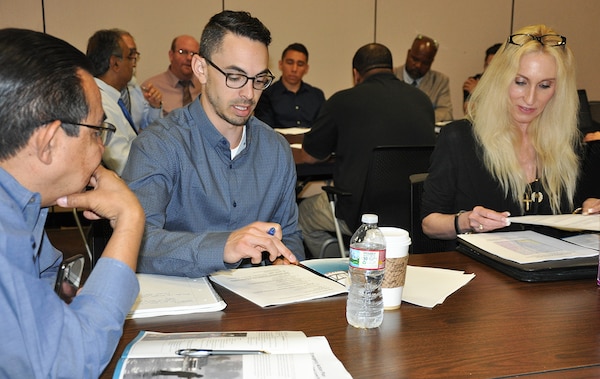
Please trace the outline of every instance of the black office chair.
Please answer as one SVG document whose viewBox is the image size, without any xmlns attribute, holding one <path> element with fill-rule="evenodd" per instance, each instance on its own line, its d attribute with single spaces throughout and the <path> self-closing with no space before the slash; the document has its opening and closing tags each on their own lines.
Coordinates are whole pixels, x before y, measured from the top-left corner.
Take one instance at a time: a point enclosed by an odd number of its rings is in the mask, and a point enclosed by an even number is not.
<svg viewBox="0 0 600 379">
<path fill-rule="evenodd" d="M 583 135 L 600 130 L 600 123 L 598 122 L 600 119 L 600 110 L 598 102 L 592 102 L 588 101 L 586 90 L 582 89 L 577 90 L 579 101 L 578 123 L 578 127 Z"/>
<path fill-rule="evenodd" d="M 600 123 L 600 101 L 589 101 L 588 104 L 589 104 L 589 108 L 592 120 L 596 123 Z"/>
<path fill-rule="evenodd" d="M 352 229 L 357 228 L 360 223 L 360 215 L 367 213 L 377 214 L 379 218 L 378 226 L 394 226 L 410 231 L 411 223 L 411 187 L 409 176 L 413 174 L 428 171 L 430 156 L 433 150 L 434 146 L 379 146 L 374 149 L 370 161 L 369 168 L 365 181 L 365 187 L 361 201 L 360 213 L 354 223 L 348 226 Z M 328 193 L 337 228 L 337 220 L 335 216 L 335 197 L 350 195 L 332 187 L 326 186 L 322 188 Z M 325 242 L 329 248 L 332 244 L 337 243 L 340 256 L 346 256 L 345 252 L 347 243 L 344 237 L 338 232 L 336 238 Z M 322 254 L 328 249 L 321 248 Z"/>
<path fill-rule="evenodd" d="M 424 234 L 421 224 L 421 204 L 424 182 L 427 177 L 428 173 L 420 173 L 416 174 L 410 175 L 409 179 L 411 184 L 411 225 L 409 231 L 412 240 L 411 253 L 423 253 L 449 251 L 456 250 L 456 244 L 455 240 L 449 241 L 445 240 L 433 239 Z"/>
</svg>

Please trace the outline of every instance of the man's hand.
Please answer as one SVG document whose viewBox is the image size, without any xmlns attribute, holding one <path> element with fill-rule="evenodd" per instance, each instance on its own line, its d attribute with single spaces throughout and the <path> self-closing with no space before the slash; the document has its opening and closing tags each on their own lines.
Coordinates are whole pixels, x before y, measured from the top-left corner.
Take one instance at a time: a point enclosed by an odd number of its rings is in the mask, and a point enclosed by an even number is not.
<svg viewBox="0 0 600 379">
<path fill-rule="evenodd" d="M 108 219 L 113 229 L 112 235 L 102 255 L 119 260 L 130 266 L 135 271 L 140 244 L 144 229 L 145 218 L 143 210 L 137 198 L 122 179 L 115 173 L 100 166 L 93 173 L 89 183 L 92 190 L 80 193 L 73 194 L 57 199 L 57 204 L 62 207 L 68 207 L 84 209 L 84 216 L 92 220 L 102 218 Z"/>
<path fill-rule="evenodd" d="M 255 222 L 240 229 L 233 231 L 226 242 L 224 250 L 224 262 L 229 263 L 235 263 L 245 258 L 249 258 L 254 265 L 262 262 L 263 252 L 268 252 L 271 263 L 281 256 L 290 262 L 298 262 L 293 253 L 281 242 L 282 234 L 281 227 L 279 224 L 263 222 Z M 272 235 L 268 233 L 271 228 L 275 228 L 275 233 Z"/>
<path fill-rule="evenodd" d="M 464 82 L 463 86 L 463 90 L 469 92 L 467 93 L 472 94 L 474 90 L 478 83 L 478 79 L 473 78 L 475 77 L 470 77 Z"/>
<path fill-rule="evenodd" d="M 153 108 L 160 108 L 162 103 L 162 95 L 160 91 L 154 87 L 152 83 L 148 83 L 148 85 L 143 87 L 142 88 L 142 92 L 144 96 L 144 97 Z"/>
</svg>

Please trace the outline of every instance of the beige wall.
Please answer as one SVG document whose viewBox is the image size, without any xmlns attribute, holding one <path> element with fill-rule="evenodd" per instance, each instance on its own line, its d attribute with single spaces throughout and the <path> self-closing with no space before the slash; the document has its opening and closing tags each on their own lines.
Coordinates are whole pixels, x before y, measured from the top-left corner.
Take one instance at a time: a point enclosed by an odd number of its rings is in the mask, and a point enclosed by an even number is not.
<svg viewBox="0 0 600 379">
<path fill-rule="evenodd" d="M 117 27 L 130 31 L 136 39 L 142 58 L 138 65 L 137 77 L 141 80 L 166 69 L 168 63 L 167 52 L 173 37 L 180 34 L 190 34 L 199 38 L 202 29 L 209 17 L 223 9 L 247 10 L 262 20 L 272 32 L 273 38 L 270 63 L 272 71 L 278 76 L 277 63 L 283 48 L 293 42 L 302 42 L 308 47 L 310 54 L 310 72 L 305 78 L 307 82 L 322 88 L 328 96 L 341 89 L 351 87 L 351 58 L 358 47 L 373 41 L 385 44 L 393 53 L 395 66 L 403 64 L 409 45 L 416 34 L 421 33 L 431 36 L 440 42 L 440 50 L 432 68 L 449 75 L 455 117 L 462 117 L 462 83 L 469 76 L 482 71 L 484 50 L 493 43 L 504 41 L 511 32 L 511 21 L 515 28 L 534 23 L 546 23 L 567 36 L 569 45 L 574 52 L 578 63 L 578 87 L 587 89 L 589 100 L 600 100 L 600 72 L 596 68 L 600 59 L 599 43 L 600 37 L 600 1 L 589 0 L 514 0 L 514 18 L 512 14 L 513 0 L 423 0 L 418 2 L 405 0 L 306 0 L 293 2 L 284 0 L 181 0 L 169 3 L 138 0 L 105 0 L 101 1 L 73 0 L 45 0 L 46 32 L 67 40 L 84 51 L 89 36 L 98 29 Z M 0 0 L 0 27 L 20 27 L 43 31 L 42 7 L 40 0 Z"/>
</svg>

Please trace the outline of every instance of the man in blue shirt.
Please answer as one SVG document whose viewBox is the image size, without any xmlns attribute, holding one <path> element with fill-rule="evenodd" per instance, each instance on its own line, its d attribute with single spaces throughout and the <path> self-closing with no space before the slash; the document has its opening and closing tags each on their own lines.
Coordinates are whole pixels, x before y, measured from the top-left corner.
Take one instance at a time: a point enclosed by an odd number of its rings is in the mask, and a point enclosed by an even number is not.
<svg viewBox="0 0 600 379">
<path fill-rule="evenodd" d="M 304 82 L 303 77 L 309 71 L 308 56 L 308 51 L 305 46 L 299 43 L 293 43 L 284 49 L 279 65 L 282 75 L 280 79 L 264 91 L 255 109 L 255 116 L 262 121 L 274 128 L 286 128 L 293 127 L 310 128 L 325 100 L 323 91 Z"/>
<path fill-rule="evenodd" d="M 80 51 L 63 41 L 42 33 L 19 29 L 5 29 L 0 31 L 0 161 L 0 332 L 3 338 L 0 348 L 0 378 L 98 377 L 110 360 L 120 338 L 124 319 L 136 299 L 139 288 L 135 274 L 136 262 L 144 224 L 144 213 L 135 196 L 115 174 L 99 166 L 105 143 L 114 127 L 105 123 L 99 90 L 92 77 L 90 63 Z M 91 219 L 108 218 L 114 229 L 113 236 L 82 289 L 68 306 L 53 290 L 62 254 L 51 245 L 44 231 L 48 207 L 56 204 L 63 207 L 85 208 L 84 215 Z M 83 192 L 86 186 L 93 187 L 92 191 Z"/>
<path fill-rule="evenodd" d="M 305 257 L 298 223 L 295 191 L 296 179 L 295 165 L 288 142 L 267 125 L 251 115 L 263 90 L 271 84 L 273 76 L 268 69 L 268 45 L 271 39 L 269 30 L 257 19 L 245 12 L 224 11 L 212 17 L 202 33 L 200 55 L 193 56 L 192 67 L 202 86 L 202 94 L 190 104 L 170 112 L 168 116 L 151 125 L 134 140 L 123 176 L 140 200 L 148 218 L 138 268 L 140 272 L 199 277 L 220 270 L 267 262 L 289 263 Z"/>
</svg>

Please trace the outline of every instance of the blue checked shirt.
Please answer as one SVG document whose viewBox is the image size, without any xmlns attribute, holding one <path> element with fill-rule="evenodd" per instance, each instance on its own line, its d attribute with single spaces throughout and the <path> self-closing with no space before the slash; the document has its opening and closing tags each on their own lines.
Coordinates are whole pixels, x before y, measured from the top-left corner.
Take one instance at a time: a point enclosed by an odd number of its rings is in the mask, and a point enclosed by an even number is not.
<svg viewBox="0 0 600 379">
<path fill-rule="evenodd" d="M 23 187 L 10 175 L 0 167 L 0 334 L 3 340 L 0 346 L 0 378 L 51 378 L 58 377 L 81 378 L 97 378 L 111 359 L 122 333 L 123 322 L 137 296 L 139 288 L 135 274 L 128 266 L 114 259 L 100 258 L 80 292 L 68 306 L 54 293 L 54 284 L 62 254 L 51 245 L 44 231 L 47 209 L 40 209 L 40 194 L 31 192 Z"/>
</svg>

